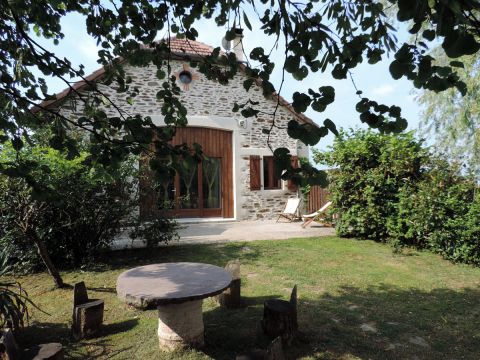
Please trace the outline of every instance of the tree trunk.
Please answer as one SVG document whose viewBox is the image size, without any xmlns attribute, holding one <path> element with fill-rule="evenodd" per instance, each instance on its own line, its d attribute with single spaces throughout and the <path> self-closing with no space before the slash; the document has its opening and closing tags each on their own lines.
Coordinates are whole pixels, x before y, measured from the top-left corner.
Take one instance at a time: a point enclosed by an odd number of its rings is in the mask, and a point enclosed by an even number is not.
<svg viewBox="0 0 480 360">
<path fill-rule="evenodd" d="M 52 261 L 49 255 L 46 247 L 44 242 L 39 237 L 33 229 L 29 229 L 27 232 L 27 236 L 33 241 L 37 248 L 38 253 L 45 265 L 47 269 L 49 274 L 53 277 L 56 287 L 61 288 L 66 287 L 58 271 Z"/>
</svg>

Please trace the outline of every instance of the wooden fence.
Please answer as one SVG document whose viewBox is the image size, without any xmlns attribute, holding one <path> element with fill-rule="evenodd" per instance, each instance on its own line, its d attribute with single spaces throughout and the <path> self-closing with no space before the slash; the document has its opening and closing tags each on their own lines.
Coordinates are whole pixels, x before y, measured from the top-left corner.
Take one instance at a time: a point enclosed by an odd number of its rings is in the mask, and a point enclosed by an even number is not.
<svg viewBox="0 0 480 360">
<path fill-rule="evenodd" d="M 315 212 L 328 202 L 329 200 L 330 195 L 328 191 L 318 186 L 312 186 L 307 198 L 306 213 L 309 214 Z"/>
</svg>

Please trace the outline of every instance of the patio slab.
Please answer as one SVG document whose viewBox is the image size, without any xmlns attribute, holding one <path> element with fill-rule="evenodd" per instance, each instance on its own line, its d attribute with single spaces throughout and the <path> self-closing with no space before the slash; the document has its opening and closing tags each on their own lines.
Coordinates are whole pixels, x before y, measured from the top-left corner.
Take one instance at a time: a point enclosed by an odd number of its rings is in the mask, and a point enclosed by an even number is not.
<svg viewBox="0 0 480 360">
<path fill-rule="evenodd" d="M 325 227 L 319 224 L 313 224 L 305 229 L 301 228 L 301 222 L 283 223 L 277 223 L 274 221 L 264 220 L 266 221 L 246 221 L 186 223 L 181 224 L 182 228 L 179 232 L 180 237 L 180 241 L 173 241 L 168 245 L 197 244 L 203 244 L 222 243 L 240 241 L 249 241 L 264 240 L 285 239 L 303 237 L 309 237 L 330 236 L 335 235 L 335 229 L 330 227 Z M 118 249 L 134 247 L 144 247 L 143 242 L 139 240 L 131 241 L 126 232 L 115 239 L 112 249 Z"/>
</svg>

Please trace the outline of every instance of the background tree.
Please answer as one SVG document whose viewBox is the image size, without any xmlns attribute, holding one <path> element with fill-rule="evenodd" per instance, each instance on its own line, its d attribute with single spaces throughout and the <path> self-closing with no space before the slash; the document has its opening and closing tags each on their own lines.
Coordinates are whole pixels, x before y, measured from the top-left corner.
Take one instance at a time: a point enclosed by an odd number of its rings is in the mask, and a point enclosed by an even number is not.
<svg viewBox="0 0 480 360">
<path fill-rule="evenodd" d="M 424 135 L 434 135 L 436 140 L 436 148 L 449 154 L 453 158 L 466 163 L 469 167 L 478 177 L 480 173 L 480 59 L 477 53 L 471 56 L 462 57 L 463 67 L 458 72 L 462 80 L 466 85 L 469 92 L 463 97 L 451 88 L 439 94 L 431 91 L 421 91 L 416 99 L 423 107 L 421 127 Z M 435 49 L 434 53 L 438 63 L 443 65 L 448 64 L 448 59 L 439 49 Z"/>
</svg>

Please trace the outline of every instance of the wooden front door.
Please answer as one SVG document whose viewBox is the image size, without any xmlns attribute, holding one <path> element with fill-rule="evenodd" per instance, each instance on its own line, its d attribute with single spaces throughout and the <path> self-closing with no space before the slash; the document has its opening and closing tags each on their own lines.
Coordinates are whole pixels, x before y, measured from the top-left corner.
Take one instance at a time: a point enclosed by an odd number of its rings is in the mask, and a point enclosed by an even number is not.
<svg viewBox="0 0 480 360">
<path fill-rule="evenodd" d="M 233 177 L 232 132 L 214 129 L 189 127 L 177 129 L 176 135 L 172 141 L 175 146 L 185 143 L 190 147 L 194 143 L 201 144 L 205 157 L 201 162 L 179 172 L 171 183 L 162 185 L 155 193 L 148 190 L 141 200 L 140 211 L 142 219 L 150 218 L 161 212 L 167 212 L 177 217 L 189 218 L 194 217 L 220 217 L 229 218 L 233 217 Z"/>
</svg>

